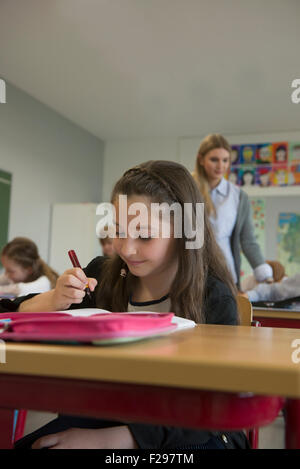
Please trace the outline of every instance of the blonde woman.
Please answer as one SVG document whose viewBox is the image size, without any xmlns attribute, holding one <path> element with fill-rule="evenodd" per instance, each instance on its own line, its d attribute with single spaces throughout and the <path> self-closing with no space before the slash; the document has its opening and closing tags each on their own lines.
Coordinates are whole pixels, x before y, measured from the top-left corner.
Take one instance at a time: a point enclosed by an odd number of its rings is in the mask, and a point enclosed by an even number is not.
<svg viewBox="0 0 300 469">
<path fill-rule="evenodd" d="M 265 261 L 260 248 L 255 238 L 250 203 L 246 193 L 224 177 L 228 171 L 231 163 L 231 148 L 227 140 L 221 134 L 210 134 L 202 141 L 197 155 L 195 169 L 193 175 L 204 200 L 206 208 L 216 239 L 224 254 L 235 283 L 240 287 L 240 252 L 241 250 L 254 270 L 254 276 L 258 282 L 267 281 L 272 281 L 273 274 L 272 269 Z"/>
</svg>

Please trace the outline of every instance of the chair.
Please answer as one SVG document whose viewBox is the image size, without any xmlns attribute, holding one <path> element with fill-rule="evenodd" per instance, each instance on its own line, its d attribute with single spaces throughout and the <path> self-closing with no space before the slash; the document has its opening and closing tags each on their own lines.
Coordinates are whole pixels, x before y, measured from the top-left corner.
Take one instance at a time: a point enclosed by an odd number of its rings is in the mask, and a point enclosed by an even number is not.
<svg viewBox="0 0 300 469">
<path fill-rule="evenodd" d="M 259 327 L 260 323 L 257 321 L 253 321 L 253 312 L 252 305 L 248 298 L 245 297 L 241 295 L 237 295 L 236 299 L 237 305 L 238 310 L 240 318 L 240 325 L 247 326 L 252 326 Z"/>
<path fill-rule="evenodd" d="M 12 440 L 14 444 L 16 441 L 24 436 L 25 424 L 26 424 L 27 410 L 17 410 L 15 411 L 14 420 L 14 426 Z"/>
<path fill-rule="evenodd" d="M 261 325 L 257 321 L 253 321 L 253 312 L 252 305 L 248 298 L 238 294 L 236 298 L 237 306 L 240 318 L 240 325 L 245 326 L 252 326 L 257 327 Z M 258 430 L 259 429 L 255 428 L 246 432 L 251 446 L 254 450 L 258 448 Z"/>
</svg>

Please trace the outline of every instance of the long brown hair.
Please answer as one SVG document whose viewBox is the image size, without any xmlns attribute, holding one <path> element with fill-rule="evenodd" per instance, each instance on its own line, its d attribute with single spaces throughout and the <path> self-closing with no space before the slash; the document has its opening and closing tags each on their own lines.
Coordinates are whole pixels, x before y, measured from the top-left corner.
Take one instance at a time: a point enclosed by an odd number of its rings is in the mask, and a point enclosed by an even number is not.
<svg viewBox="0 0 300 469">
<path fill-rule="evenodd" d="M 178 247 L 178 269 L 169 294 L 171 302 L 171 309 L 176 315 L 185 317 L 200 323 L 206 323 L 205 310 L 205 305 L 207 294 L 207 285 L 208 275 L 212 275 L 226 284 L 235 296 L 236 290 L 222 253 L 216 242 L 209 223 L 205 214 L 204 219 L 204 242 L 203 247 L 196 249 L 185 249 L 186 239 L 182 228 L 183 237 L 176 239 Z M 149 197 L 151 202 L 172 204 L 177 201 L 184 210 L 184 203 L 191 203 L 194 220 L 196 215 L 196 203 L 204 203 L 196 184 L 189 172 L 180 164 L 168 161 L 148 161 L 125 172 L 113 189 L 111 200 L 113 204 L 119 194 L 130 196 L 136 195 Z M 129 272 L 127 266 L 119 256 L 115 255 L 113 259 L 108 260 L 104 266 L 103 278 L 98 288 L 97 299 L 97 306 L 112 311 L 127 311 L 129 298 L 135 283 L 136 277 Z M 125 278 L 120 276 L 121 268 L 128 272 Z"/>
<path fill-rule="evenodd" d="M 16 237 L 11 241 L 2 249 L 1 256 L 5 256 L 18 264 L 24 268 L 31 268 L 31 273 L 24 282 L 26 283 L 31 282 L 36 280 L 40 277 L 44 275 L 49 279 L 51 285 L 51 289 L 55 287 L 58 276 L 58 274 L 41 259 L 39 255 L 38 249 L 35 243 L 31 240 L 27 238 L 23 237 Z"/>
<path fill-rule="evenodd" d="M 195 170 L 193 176 L 196 181 L 203 198 L 206 205 L 207 213 L 210 215 L 216 215 L 215 208 L 210 196 L 210 187 L 208 182 L 206 173 L 204 168 L 201 164 L 201 161 L 205 156 L 208 152 L 217 148 L 222 148 L 228 151 L 230 156 L 232 151 L 231 147 L 227 140 L 220 134 L 210 134 L 204 138 L 200 145 L 197 156 L 196 161 Z"/>
</svg>

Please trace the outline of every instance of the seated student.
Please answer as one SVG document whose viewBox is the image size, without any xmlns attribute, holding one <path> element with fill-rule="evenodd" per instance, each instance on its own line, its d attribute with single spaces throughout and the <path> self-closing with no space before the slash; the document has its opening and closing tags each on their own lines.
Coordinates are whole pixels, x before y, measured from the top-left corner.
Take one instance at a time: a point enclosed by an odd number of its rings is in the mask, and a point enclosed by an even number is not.
<svg viewBox="0 0 300 469">
<path fill-rule="evenodd" d="M 115 209 L 116 236 L 114 240 L 115 256 L 104 261 L 99 257 L 93 260 L 84 271 L 77 268 L 67 270 L 58 280 L 55 290 L 33 297 L 15 300 L 14 307 L 19 306 L 19 312 L 59 310 L 81 307 L 98 307 L 117 312 L 146 310 L 161 312 L 172 312 L 200 323 L 235 325 L 239 322 L 235 298 L 236 290 L 224 258 L 216 243 L 208 222 L 204 216 L 204 245 L 193 247 L 186 243 L 191 240 L 193 222 L 196 218 L 196 210 L 202 199 L 193 178 L 183 166 L 174 162 L 158 161 L 149 161 L 125 172 L 115 186 L 111 196 Z M 248 442 L 243 432 L 228 432 L 225 437 L 220 432 L 136 423 L 106 421 L 95 419 L 66 416 L 60 416 L 54 421 L 18 442 L 16 448 L 52 449 L 71 448 L 167 449 L 238 448 L 248 448 Z M 193 218 L 182 216 L 178 224 L 174 211 L 169 218 L 162 215 L 156 218 L 151 213 L 152 203 L 171 205 L 176 203 L 185 211 L 188 203 Z M 130 215 L 134 203 L 146 209 L 133 230 L 133 224 L 137 216 Z M 174 231 L 179 225 L 183 227 L 182 236 L 175 237 Z M 87 281 L 92 292 L 91 300 L 84 292 Z M 162 226 L 169 228 L 169 235 L 163 236 Z M 127 202 L 124 207 L 120 195 L 127 195 Z M 191 233 L 188 240 L 185 233 Z"/>
<path fill-rule="evenodd" d="M 107 234 L 109 229 L 109 225 L 106 225 L 101 231 L 99 239 L 99 242 L 101 246 L 102 250 L 103 256 L 107 257 L 111 257 L 113 256 L 115 252 L 113 244 L 113 239 Z"/>
<path fill-rule="evenodd" d="M 16 237 L 3 248 L 1 254 L 1 262 L 5 271 L 0 277 L 0 293 L 10 293 L 16 296 L 25 295 L 32 293 L 40 293 L 48 291 L 55 287 L 58 274 L 55 272 L 40 258 L 36 244 L 30 239 L 22 237 Z"/>
<path fill-rule="evenodd" d="M 267 261 L 271 266 L 273 270 L 274 283 L 267 283 L 265 282 L 259 283 L 251 281 L 251 278 L 246 278 L 243 287 L 246 293 L 251 302 L 264 301 L 279 301 L 300 296 L 300 272 L 290 277 L 286 276 L 284 267 L 279 261 Z"/>
</svg>

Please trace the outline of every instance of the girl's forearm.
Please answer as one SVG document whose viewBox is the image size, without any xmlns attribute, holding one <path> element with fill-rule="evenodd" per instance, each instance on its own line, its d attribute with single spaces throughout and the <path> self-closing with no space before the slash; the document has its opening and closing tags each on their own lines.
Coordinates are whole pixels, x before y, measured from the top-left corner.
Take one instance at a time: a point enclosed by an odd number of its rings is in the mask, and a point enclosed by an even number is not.
<svg viewBox="0 0 300 469">
<path fill-rule="evenodd" d="M 53 311 L 57 310 L 57 307 L 55 307 L 54 300 L 54 290 L 52 290 L 41 294 L 39 294 L 32 298 L 21 303 L 18 310 L 20 312 L 38 312 Z"/>
<path fill-rule="evenodd" d="M 18 284 L 8 284 L 4 285 L 0 285 L 0 292 L 3 293 L 10 293 L 16 295 L 16 296 L 19 295 L 19 289 Z"/>
</svg>

